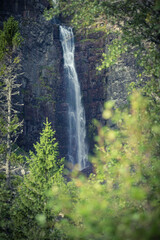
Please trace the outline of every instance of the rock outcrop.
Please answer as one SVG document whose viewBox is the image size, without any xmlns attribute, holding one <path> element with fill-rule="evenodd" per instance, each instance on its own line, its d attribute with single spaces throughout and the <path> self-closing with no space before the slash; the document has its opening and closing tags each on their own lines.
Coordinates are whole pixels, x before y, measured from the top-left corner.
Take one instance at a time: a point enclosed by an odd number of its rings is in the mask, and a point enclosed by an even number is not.
<svg viewBox="0 0 160 240">
<path fill-rule="evenodd" d="M 59 37 L 59 26 L 52 20 L 47 22 L 42 15 L 45 8 L 49 8 L 49 4 L 47 0 L 2 0 L 2 6 L 0 14 L 0 18 L 1 22 L 9 16 L 13 14 L 20 23 L 20 28 L 24 40 L 20 50 L 22 67 L 24 74 L 21 79 L 22 84 L 21 93 L 21 100 L 24 104 L 22 118 L 24 118 L 24 129 L 23 134 L 19 139 L 19 145 L 26 150 L 31 149 L 33 144 L 39 139 L 39 135 L 47 116 L 56 131 L 56 137 L 59 143 L 61 156 L 67 155 L 67 115 L 66 92 L 66 84 L 63 77 L 63 62 L 62 49 Z M 75 52 L 75 57 L 76 67 L 82 91 L 82 101 L 84 104 L 86 114 L 87 126 L 87 134 L 91 151 L 94 145 L 93 136 L 95 133 L 95 128 L 91 120 L 95 118 L 102 121 L 101 116 L 105 100 L 114 99 L 120 105 L 126 104 L 127 100 L 127 85 L 131 82 L 136 80 L 136 64 L 134 60 L 131 56 L 124 57 L 118 65 L 102 72 L 98 73 L 96 67 L 100 64 L 103 52 L 105 52 L 108 44 L 112 41 L 112 37 L 106 38 L 103 32 L 99 32 L 89 35 L 88 39 L 83 36 L 76 35 L 75 40 L 76 47 Z"/>
<path fill-rule="evenodd" d="M 78 35 L 76 39 L 76 51 L 75 55 L 77 71 L 81 85 L 83 100 L 86 112 L 88 138 L 91 152 L 94 147 L 94 136 L 96 133 L 95 128 L 92 122 L 93 119 L 97 119 L 103 123 L 102 114 L 104 102 L 110 100 L 115 100 L 116 106 L 123 106 L 127 104 L 128 92 L 128 87 L 131 82 L 137 81 L 137 67 L 136 62 L 132 54 L 128 55 L 123 55 L 121 59 L 118 64 L 114 66 L 100 72 L 96 69 L 101 63 L 102 53 L 107 51 L 107 48 L 114 38 L 111 34 L 106 38 L 104 32 L 96 32 L 89 35 L 87 40 L 83 35 L 83 37 Z"/>
<path fill-rule="evenodd" d="M 59 40 L 59 27 L 54 20 L 46 21 L 43 15 L 44 9 L 49 7 L 49 2 L 46 0 L 2 0 L 2 6 L 0 14 L 1 26 L 3 21 L 7 19 L 11 15 L 15 17 L 15 19 L 19 21 L 20 29 L 23 39 L 20 49 L 20 53 L 23 76 L 18 80 L 22 83 L 20 100 L 19 101 L 24 104 L 21 110 L 22 113 L 20 117 L 24 119 L 23 133 L 18 140 L 19 145 L 26 150 L 32 149 L 33 143 L 39 140 L 39 135 L 43 127 L 43 124 L 47 118 L 51 122 L 54 129 L 56 129 L 56 137 L 59 142 L 61 155 L 64 155 L 67 140 L 65 138 L 66 126 L 65 122 L 66 117 L 65 115 L 67 111 L 65 101 L 65 84 L 63 81 L 63 60 L 61 44 Z"/>
<path fill-rule="evenodd" d="M 11 15 L 18 16 L 25 18 L 34 18 L 34 19 L 40 15 L 41 13 L 42 15 L 45 8 L 49 8 L 50 5 L 48 0 L 1 0 L 0 11 L 0 16 L 2 21 L 5 18 L 3 17 L 7 17 Z"/>
<path fill-rule="evenodd" d="M 38 138 L 46 118 L 46 116 L 53 125 L 55 130 L 56 115 L 58 118 L 58 111 L 60 102 L 65 100 L 64 99 L 62 87 L 62 78 L 60 74 L 62 71 L 62 57 L 61 46 L 59 40 L 59 27 L 51 21 L 47 22 L 41 15 L 35 22 L 33 18 L 26 19 L 22 19 L 21 24 L 21 28 L 22 34 L 24 41 L 21 47 L 22 61 L 22 65 L 24 74 L 22 79 L 23 81 L 22 91 L 22 95 L 24 106 L 24 130 L 21 144 L 29 149 L 32 145 Z"/>
</svg>

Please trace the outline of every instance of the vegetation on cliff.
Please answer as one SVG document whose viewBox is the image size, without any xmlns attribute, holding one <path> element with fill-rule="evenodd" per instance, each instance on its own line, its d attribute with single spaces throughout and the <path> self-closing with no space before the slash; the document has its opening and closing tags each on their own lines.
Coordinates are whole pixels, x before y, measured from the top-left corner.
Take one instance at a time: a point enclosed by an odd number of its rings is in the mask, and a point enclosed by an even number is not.
<svg viewBox="0 0 160 240">
<path fill-rule="evenodd" d="M 47 121 L 40 137 L 40 142 L 34 145 L 35 152 L 30 152 L 27 162 L 29 173 L 10 190 L 5 187 L 3 173 L 1 177 L 1 194 L 0 221 L 1 239 L 32 240 L 49 240 L 53 239 L 84 240 L 120 240 L 124 239 L 133 240 L 139 239 L 144 240 L 160 239 L 159 221 L 160 217 L 160 187 L 159 183 L 160 169 L 160 68 L 159 48 L 160 44 L 159 14 L 160 10 L 160 0 L 140 0 L 124 0 L 120 1 L 114 0 L 59 0 L 52 10 L 44 14 L 48 17 L 59 14 L 64 17 L 71 17 L 71 23 L 82 35 L 94 31 L 103 31 L 107 34 L 114 34 L 114 39 L 103 56 L 102 64 L 98 67 L 97 72 L 118 63 L 124 53 L 132 52 L 141 68 L 138 84 L 132 84 L 132 93 L 130 94 L 128 107 L 122 110 L 117 109 L 113 100 L 105 103 L 102 117 L 106 124 L 102 125 L 98 121 L 94 121 L 98 131 L 96 138 L 95 153 L 90 159 L 95 171 L 87 178 L 73 170 L 70 181 L 66 182 L 63 177 L 64 173 L 63 162 L 58 156 L 57 143 L 50 125 Z M 1 48 L 0 52 L 1 60 L 11 52 L 7 49 L 14 49 L 13 39 L 19 39 L 19 32 L 9 31 L 11 38 L 5 37 L 5 28 L 0 33 Z M 1 118 L 2 142 L 4 147 L 4 135 L 8 136 L 7 140 L 11 138 L 11 130 L 17 135 L 17 122 L 13 122 L 13 127 L 7 125 L 7 131 L 3 114 Z M 9 75 L 5 73 L 6 69 L 10 69 L 17 60 L 13 57 L 13 61 L 8 64 L 4 61 L 5 65 L 2 69 L 1 74 L 3 81 L 1 85 L 1 95 L 4 90 L 4 84 Z M 16 30 L 17 24 L 12 17 L 8 22 L 8 30 L 11 22 Z M 12 70 L 12 77 L 17 77 Z M 1 154 L 2 161 L 5 154 Z M 7 91 L 6 96 L 10 96 Z M 108 126 L 116 126 L 111 128 Z"/>
</svg>

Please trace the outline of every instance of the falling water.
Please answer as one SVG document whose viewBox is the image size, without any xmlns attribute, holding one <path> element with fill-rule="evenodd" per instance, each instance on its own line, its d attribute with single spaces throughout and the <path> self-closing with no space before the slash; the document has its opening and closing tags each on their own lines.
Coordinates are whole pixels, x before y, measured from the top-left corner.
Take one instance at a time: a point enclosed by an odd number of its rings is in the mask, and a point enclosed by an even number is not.
<svg viewBox="0 0 160 240">
<path fill-rule="evenodd" d="M 88 153 L 88 148 L 86 142 L 86 125 L 84 109 L 82 105 L 81 98 L 80 84 L 79 83 L 77 73 L 75 68 L 74 55 L 75 49 L 74 40 L 74 36 L 71 27 L 60 26 L 60 37 L 63 51 L 65 78 L 67 82 L 68 89 L 67 91 L 68 113 L 68 156 L 69 160 L 73 165 L 77 164 L 80 170 L 84 169 L 87 165 Z"/>
</svg>

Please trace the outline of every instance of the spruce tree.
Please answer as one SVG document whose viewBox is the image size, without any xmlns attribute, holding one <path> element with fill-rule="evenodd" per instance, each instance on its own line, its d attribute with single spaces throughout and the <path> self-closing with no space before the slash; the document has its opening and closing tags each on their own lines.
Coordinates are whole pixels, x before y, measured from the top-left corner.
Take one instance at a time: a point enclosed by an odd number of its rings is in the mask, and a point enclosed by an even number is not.
<svg viewBox="0 0 160 240">
<path fill-rule="evenodd" d="M 47 201 L 48 199 L 46 194 L 48 190 L 52 187 L 55 181 L 57 181 L 57 177 L 62 179 L 63 159 L 58 159 L 58 144 L 54 136 L 56 132 L 51 129 L 51 125 L 46 119 L 45 127 L 42 132 L 40 137 L 40 141 L 34 145 L 35 152 L 30 151 L 30 155 L 27 160 L 29 167 L 29 174 L 26 175 L 23 182 L 19 187 L 18 191 L 19 195 L 15 202 L 14 207 L 12 213 L 13 213 L 14 233 L 14 239 L 50 239 L 49 237 L 54 229 L 54 223 L 55 219 L 53 211 L 48 210 Z M 38 214 L 43 214 L 45 217 L 47 224 L 44 228 L 39 227 L 36 218 Z"/>
</svg>

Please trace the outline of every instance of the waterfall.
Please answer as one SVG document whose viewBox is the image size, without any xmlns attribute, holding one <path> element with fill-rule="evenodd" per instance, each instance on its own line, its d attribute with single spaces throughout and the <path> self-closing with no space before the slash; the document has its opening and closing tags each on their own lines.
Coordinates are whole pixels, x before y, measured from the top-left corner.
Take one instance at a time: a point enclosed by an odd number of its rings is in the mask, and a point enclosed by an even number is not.
<svg viewBox="0 0 160 240">
<path fill-rule="evenodd" d="M 74 41 L 74 37 L 73 32 L 71 27 L 60 26 L 60 38 L 62 46 L 63 51 L 64 65 L 64 71 L 65 79 L 67 82 L 67 92 L 68 114 L 68 158 L 69 162 L 73 165 L 78 165 L 80 171 L 81 170 L 87 167 L 88 153 L 88 148 L 86 142 L 86 125 L 85 114 L 83 106 L 81 100 L 81 92 L 77 74 L 75 66 L 74 57 L 75 48 Z"/>
</svg>

